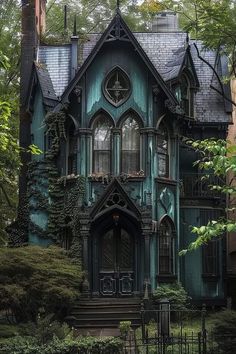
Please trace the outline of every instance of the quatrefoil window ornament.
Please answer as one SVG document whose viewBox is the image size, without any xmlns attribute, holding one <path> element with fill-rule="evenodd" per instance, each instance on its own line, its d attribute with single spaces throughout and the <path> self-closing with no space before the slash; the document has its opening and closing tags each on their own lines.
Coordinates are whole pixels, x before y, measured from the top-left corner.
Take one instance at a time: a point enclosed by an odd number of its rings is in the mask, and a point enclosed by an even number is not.
<svg viewBox="0 0 236 354">
<path fill-rule="evenodd" d="M 110 103 L 117 107 L 118 106 L 125 102 L 129 97 L 131 92 L 131 84 L 128 76 L 121 68 L 117 67 L 116 67 L 108 74 L 105 80 L 103 88 L 103 91 L 106 98 Z"/>
</svg>

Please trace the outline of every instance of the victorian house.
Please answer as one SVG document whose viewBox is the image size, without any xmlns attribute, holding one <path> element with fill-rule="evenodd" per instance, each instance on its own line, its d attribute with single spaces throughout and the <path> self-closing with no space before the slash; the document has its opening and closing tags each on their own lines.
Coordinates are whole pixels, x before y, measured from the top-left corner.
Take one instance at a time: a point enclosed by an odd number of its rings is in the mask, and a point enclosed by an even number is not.
<svg viewBox="0 0 236 354">
<path fill-rule="evenodd" d="M 210 182 L 202 179 L 200 171 L 193 164 L 198 155 L 185 142 L 184 137 L 193 139 L 216 138 L 225 138 L 231 118 L 231 105 L 222 95 L 220 84 L 211 67 L 222 77 L 227 74 L 227 59 L 214 52 L 205 50 L 200 42 L 189 39 L 187 34 L 179 30 L 175 13 L 164 12 L 157 15 L 152 32 L 135 33 L 130 30 L 118 9 L 104 33 L 89 33 L 82 42 L 78 37 L 75 29 L 70 43 L 59 45 L 47 45 L 40 42 L 40 32 L 44 29 L 45 0 L 36 0 L 28 4 L 27 0 L 22 0 L 22 25 L 23 29 L 21 83 L 21 141 L 22 147 L 34 142 L 44 153 L 33 157 L 30 163 L 28 156 L 23 156 L 23 165 L 20 183 L 21 200 L 28 200 L 27 242 L 46 246 L 55 242 L 68 250 L 86 272 L 81 292 L 90 299 L 102 299 L 109 302 L 110 298 L 139 299 L 146 293 L 149 297 L 159 285 L 177 281 L 181 282 L 194 302 L 220 306 L 225 300 L 225 247 L 223 239 L 216 241 L 183 257 L 177 254 L 192 241 L 190 225 L 204 225 L 221 214 L 226 202 L 208 187 L 215 177 Z M 228 86 L 224 85 L 224 96 L 228 96 Z"/>
</svg>

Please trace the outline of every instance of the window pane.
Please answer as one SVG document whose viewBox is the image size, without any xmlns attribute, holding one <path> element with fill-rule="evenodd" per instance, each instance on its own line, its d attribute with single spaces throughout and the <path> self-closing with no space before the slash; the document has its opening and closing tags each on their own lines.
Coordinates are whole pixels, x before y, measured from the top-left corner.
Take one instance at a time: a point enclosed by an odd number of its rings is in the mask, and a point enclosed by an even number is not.
<svg viewBox="0 0 236 354">
<path fill-rule="evenodd" d="M 130 117 L 124 121 L 122 128 L 122 172 L 128 173 L 130 174 L 137 173 L 140 169 L 140 141 L 139 126 L 135 120 Z"/>
<path fill-rule="evenodd" d="M 105 173 L 105 174 L 110 172 L 110 151 L 94 150 L 94 172 L 99 173 Z"/>
<path fill-rule="evenodd" d="M 173 242 L 174 242 L 173 238 L 171 225 L 166 221 L 165 220 L 161 223 L 160 227 L 159 236 L 159 274 L 173 274 L 173 268 L 174 270 L 173 263 Z"/>
<path fill-rule="evenodd" d="M 112 126 L 109 120 L 105 117 L 102 117 L 95 123 L 94 128 L 94 157 L 93 155 L 94 161 L 94 172 L 97 173 L 109 173 L 110 171 L 110 160 L 111 138 L 111 132 Z"/>
<path fill-rule="evenodd" d="M 157 143 L 158 163 L 158 175 L 161 177 L 168 177 L 169 173 L 169 154 L 168 149 L 169 151 L 168 142 L 168 132 L 166 128 L 163 124 L 160 124 L 159 128 L 158 129 Z"/>
</svg>

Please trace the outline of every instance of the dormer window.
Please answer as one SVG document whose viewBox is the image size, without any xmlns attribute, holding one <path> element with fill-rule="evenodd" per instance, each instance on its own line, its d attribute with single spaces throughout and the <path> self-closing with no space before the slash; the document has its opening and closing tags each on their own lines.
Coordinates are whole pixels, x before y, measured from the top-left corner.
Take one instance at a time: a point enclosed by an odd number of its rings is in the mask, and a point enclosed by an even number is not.
<svg viewBox="0 0 236 354">
<path fill-rule="evenodd" d="M 192 81 L 186 73 L 182 73 L 179 83 L 174 86 L 174 93 L 185 113 L 187 117 L 193 117 L 194 115 L 194 89 L 192 83 Z"/>
<path fill-rule="evenodd" d="M 131 88 L 130 81 L 127 74 L 121 69 L 119 68 L 115 68 L 110 72 L 105 80 L 103 91 L 106 98 L 110 103 L 117 107 L 118 106 L 125 102 L 128 98 L 130 94 Z"/>
</svg>

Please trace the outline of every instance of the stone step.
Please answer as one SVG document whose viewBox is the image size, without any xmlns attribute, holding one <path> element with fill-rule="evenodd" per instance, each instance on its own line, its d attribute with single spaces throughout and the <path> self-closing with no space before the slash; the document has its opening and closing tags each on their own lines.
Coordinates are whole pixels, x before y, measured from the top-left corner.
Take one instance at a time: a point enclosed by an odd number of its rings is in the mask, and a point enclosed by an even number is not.
<svg viewBox="0 0 236 354">
<path fill-rule="evenodd" d="M 93 328 L 118 328 L 121 321 L 131 321 L 131 326 L 136 327 L 140 325 L 141 321 L 141 317 L 140 313 L 141 307 L 141 303 L 140 299 L 116 299 L 118 298 L 110 299 L 82 299 L 77 302 L 71 311 L 69 316 L 67 318 L 67 322 L 77 329 L 88 331 Z"/>
</svg>

